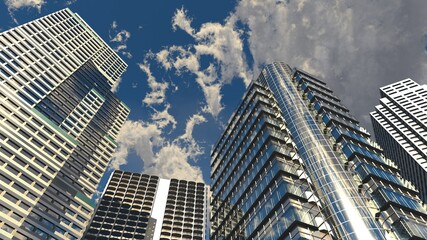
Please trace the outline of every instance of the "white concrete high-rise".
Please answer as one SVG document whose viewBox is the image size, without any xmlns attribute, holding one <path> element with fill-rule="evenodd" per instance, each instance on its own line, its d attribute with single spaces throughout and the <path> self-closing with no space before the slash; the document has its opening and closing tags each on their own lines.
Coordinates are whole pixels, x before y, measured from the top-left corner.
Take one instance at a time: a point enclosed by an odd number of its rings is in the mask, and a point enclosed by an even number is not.
<svg viewBox="0 0 427 240">
<path fill-rule="evenodd" d="M 382 146 L 385 155 L 392 160 L 399 166 L 402 176 L 413 183 L 418 189 L 420 193 L 420 198 L 427 204 L 427 85 L 420 85 L 409 78 L 380 88 L 381 97 L 380 102 L 375 111 L 371 113 L 371 118 L 377 142 Z"/>
<path fill-rule="evenodd" d="M 99 205 L 87 231 L 84 238 L 90 240 L 127 239 L 151 239 L 155 240 L 180 239 L 188 239 L 203 240 L 207 237 L 208 213 L 208 196 L 209 188 L 204 184 L 191 181 L 172 179 L 164 179 L 154 176 L 137 173 L 125 172 L 116 170 L 111 176 L 106 188 L 99 201 Z"/>
<path fill-rule="evenodd" d="M 128 66 L 79 16 L 68 9 L 65 9 L 1 33 L 0 34 L 0 239 L 80 239 L 93 212 L 94 204 L 90 201 L 117 145 L 114 141 L 129 112 L 129 108 L 116 98 L 111 89 Z"/>
</svg>

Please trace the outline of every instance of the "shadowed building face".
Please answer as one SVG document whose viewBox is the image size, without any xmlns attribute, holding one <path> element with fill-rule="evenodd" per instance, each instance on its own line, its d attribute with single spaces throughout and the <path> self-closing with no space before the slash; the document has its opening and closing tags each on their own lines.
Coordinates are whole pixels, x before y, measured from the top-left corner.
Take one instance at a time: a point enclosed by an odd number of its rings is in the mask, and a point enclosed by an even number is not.
<svg viewBox="0 0 427 240">
<path fill-rule="evenodd" d="M 182 239 L 196 239 L 203 240 L 206 236 L 206 231 L 208 224 L 208 188 L 205 184 L 182 180 L 172 179 L 163 179 L 156 176 L 151 176 L 143 174 L 119 171 L 115 171 L 112 175 L 106 188 L 99 201 L 99 205 L 85 235 L 85 239 Z"/>
</svg>

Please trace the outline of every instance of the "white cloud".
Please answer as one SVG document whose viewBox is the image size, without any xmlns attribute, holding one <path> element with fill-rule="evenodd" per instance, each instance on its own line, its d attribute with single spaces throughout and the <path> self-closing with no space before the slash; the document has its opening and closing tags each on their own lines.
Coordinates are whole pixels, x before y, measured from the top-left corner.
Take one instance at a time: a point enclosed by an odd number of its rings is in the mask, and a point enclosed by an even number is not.
<svg viewBox="0 0 427 240">
<path fill-rule="evenodd" d="M 185 131 L 185 133 L 179 137 L 182 139 L 188 142 L 190 142 L 194 140 L 192 135 L 193 133 L 194 127 L 197 125 L 207 122 L 206 118 L 203 116 L 199 114 L 195 114 L 187 121 Z"/>
<path fill-rule="evenodd" d="M 114 82 L 113 87 L 112 85 L 111 90 L 114 94 L 115 93 L 117 92 L 119 88 L 119 84 L 121 83 L 122 79 L 123 78 L 119 78 L 118 80 Z"/>
<path fill-rule="evenodd" d="M 246 63 L 246 58 L 243 49 L 243 42 L 241 38 L 242 31 L 235 28 L 235 18 L 231 17 L 227 19 L 225 24 L 213 23 L 204 23 L 197 32 L 191 25 L 192 20 L 187 15 L 187 11 L 183 8 L 176 11 L 172 19 L 172 25 L 175 30 L 179 28 L 191 35 L 195 39 L 196 43 L 185 48 L 181 46 L 171 46 L 160 51 L 155 55 L 155 59 L 159 63 L 167 70 L 173 69 L 179 74 L 186 72 L 196 75 L 196 81 L 204 93 L 205 101 L 204 111 L 209 113 L 216 118 L 223 108 L 221 101 L 222 97 L 221 90 L 224 85 L 231 82 L 235 78 L 241 78 L 247 86 L 248 85 L 252 75 Z M 200 62 L 203 57 L 213 58 L 213 63 L 206 68 L 201 67 Z"/>
<path fill-rule="evenodd" d="M 206 121 L 204 117 L 198 114 L 192 116 L 188 119 L 185 133 L 172 141 L 165 140 L 163 129 L 170 124 L 176 124 L 175 119 L 167 113 L 169 106 L 167 106 L 164 111 L 155 113 L 152 118 L 152 122 L 148 123 L 140 121 L 127 121 L 122 128 L 117 139 L 119 146 L 113 157 L 109 168 L 118 169 L 123 165 L 127 163 L 126 159 L 130 151 L 135 151 L 143 162 L 144 168 L 143 173 L 152 174 L 165 178 L 175 178 L 203 182 L 203 176 L 200 167 L 191 164 L 191 161 L 195 162 L 197 156 L 203 154 L 203 150 L 193 138 L 192 133 L 195 126 Z"/>
<path fill-rule="evenodd" d="M 131 36 L 130 32 L 124 29 L 120 30 L 118 30 L 118 23 L 114 20 L 111 25 L 111 27 L 109 33 L 110 42 L 112 43 L 112 47 L 115 52 L 121 54 L 129 59 L 131 59 L 133 56 L 130 51 L 126 51 L 127 49 L 127 42 Z"/>
<path fill-rule="evenodd" d="M 194 35 L 194 30 L 191 26 L 192 19 L 190 19 L 187 15 L 187 11 L 183 8 L 176 10 L 175 14 L 172 19 L 172 26 L 174 30 L 174 31 L 178 28 L 180 28 L 192 36 Z"/>
<path fill-rule="evenodd" d="M 129 31 L 125 30 L 122 30 L 116 34 L 111 40 L 110 38 L 110 42 L 113 42 L 124 43 L 131 37 L 131 33 Z M 117 24 L 115 27 L 117 28 Z M 113 27 L 114 27 L 114 25 L 112 26 Z M 114 29 L 116 28 L 114 28 L 112 28 Z"/>
<path fill-rule="evenodd" d="M 171 124 L 172 129 L 175 129 L 177 123 L 175 119 L 172 115 L 170 115 L 168 111 L 170 108 L 170 104 L 166 104 L 166 106 L 164 110 L 163 111 L 159 111 L 155 109 L 154 108 L 155 113 L 151 116 L 151 118 L 160 129 L 162 129 Z"/>
<path fill-rule="evenodd" d="M 12 11 L 16 10 L 20 8 L 27 7 L 31 7 L 36 8 L 40 11 L 43 4 L 44 6 L 45 2 L 44 0 L 6 0 L 5 3 L 10 11 Z"/>
<path fill-rule="evenodd" d="M 121 129 L 118 136 L 117 141 L 119 145 L 116 151 L 110 164 L 110 167 L 114 169 L 119 169 L 121 165 L 128 163 L 126 159 L 128 155 L 131 150 L 135 151 L 137 155 L 143 159 L 145 164 L 151 165 L 154 159 L 153 147 L 158 146 L 164 141 L 161 135 L 161 131 L 156 124 L 152 123 L 147 123 L 140 121 L 131 121 L 127 120 Z"/>
<path fill-rule="evenodd" d="M 142 63 L 138 64 L 139 68 L 147 75 L 147 81 L 149 86 L 151 90 L 151 92 L 147 93 L 144 99 L 143 98 L 143 102 L 149 106 L 158 104 L 162 104 L 165 100 L 165 95 L 169 85 L 168 84 L 167 82 L 157 82 L 156 78 L 152 75 L 150 68 L 150 65 L 146 62 L 148 61 L 144 61 L 144 63 Z"/>
<path fill-rule="evenodd" d="M 8 9 L 9 14 L 13 21 L 17 24 L 18 24 L 18 22 L 14 15 L 14 12 L 19 9 L 22 8 L 36 8 L 40 14 L 42 4 L 43 6 L 46 2 L 43 0 L 6 0 L 4 1 Z"/>
<path fill-rule="evenodd" d="M 156 155 L 156 159 L 155 164 L 149 166 L 143 171 L 146 173 L 155 175 L 160 176 L 166 178 L 174 178 L 188 180 L 192 181 L 203 182 L 203 177 L 201 169 L 197 166 L 191 165 L 187 160 L 193 156 L 186 148 L 181 147 L 176 144 L 166 144 Z"/>
<path fill-rule="evenodd" d="M 125 45 L 119 45 L 113 49 L 117 52 L 127 49 L 127 46 Z"/>
<path fill-rule="evenodd" d="M 111 25 L 111 29 L 113 29 L 113 30 L 117 28 L 118 26 L 117 22 L 114 20 Z"/>
<path fill-rule="evenodd" d="M 199 114 L 195 114 L 191 117 L 190 117 L 186 124 L 186 126 L 185 133 L 179 137 L 179 139 L 184 141 L 187 145 L 187 150 L 190 154 L 191 158 L 195 161 L 197 161 L 196 157 L 203 154 L 204 153 L 204 149 L 199 145 L 193 137 L 193 131 L 195 126 L 207 122 L 207 119 L 203 116 Z"/>
<path fill-rule="evenodd" d="M 156 60 L 160 63 L 162 63 L 163 67 L 167 70 L 168 70 L 172 67 L 172 63 L 170 62 L 168 58 L 169 58 L 169 51 L 165 49 L 163 50 L 162 50 L 156 54 Z"/>
<path fill-rule="evenodd" d="M 66 1 L 65 5 L 68 6 L 72 5 L 73 4 L 78 1 L 76 0 L 69 0 L 67 1 Z"/>
<path fill-rule="evenodd" d="M 248 85 L 252 77 L 251 72 L 247 67 L 245 53 L 244 55 L 243 48 L 242 33 L 235 25 L 235 17 L 228 17 L 225 24 L 213 23 L 205 23 L 196 34 L 197 43 L 194 47 L 198 55 L 206 55 L 213 56 L 220 66 L 221 82 L 229 83 L 234 77 L 238 77 L 244 80 L 245 84 Z"/>
</svg>

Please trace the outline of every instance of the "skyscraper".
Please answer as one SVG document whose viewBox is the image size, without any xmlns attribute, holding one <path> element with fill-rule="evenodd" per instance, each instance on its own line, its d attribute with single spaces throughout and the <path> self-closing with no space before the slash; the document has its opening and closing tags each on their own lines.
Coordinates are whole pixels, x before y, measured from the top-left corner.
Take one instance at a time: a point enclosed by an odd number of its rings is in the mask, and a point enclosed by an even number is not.
<svg viewBox="0 0 427 240">
<path fill-rule="evenodd" d="M 212 239 L 400 239 L 427 239 L 427 213 L 417 197 L 417 193 L 412 186 L 399 177 L 397 166 L 382 156 L 382 151 L 365 130 L 359 126 L 357 121 L 341 103 L 325 83 L 310 74 L 282 63 L 274 63 L 266 66 L 258 78 L 249 87 L 240 105 L 232 116 L 225 130 L 212 152 L 211 174 L 212 184 Z"/>
<path fill-rule="evenodd" d="M 396 83 L 385 86 L 380 89 L 381 96 L 380 103 L 371 114 L 371 118 L 377 142 L 379 143 L 384 150 L 384 155 L 392 160 L 399 166 L 402 176 L 413 183 L 420 192 L 420 198 L 427 204 L 427 85 L 420 85 L 410 79 L 406 79 Z"/>
<path fill-rule="evenodd" d="M 159 239 L 205 239 L 208 219 L 208 188 L 205 184 L 182 180 L 172 179 L 163 179 L 156 176 L 150 176 L 145 174 L 125 172 L 116 170 L 111 176 L 107 186 L 99 201 L 99 205 L 85 235 L 85 239 Z"/>
<path fill-rule="evenodd" d="M 94 204 L 90 200 L 94 193 L 116 147 L 115 139 L 120 128 L 129 114 L 129 109 L 109 90 L 117 82 L 127 66 L 77 14 L 65 9 L 4 32 L 0 34 L 0 239 L 80 239 L 93 211 Z"/>
</svg>

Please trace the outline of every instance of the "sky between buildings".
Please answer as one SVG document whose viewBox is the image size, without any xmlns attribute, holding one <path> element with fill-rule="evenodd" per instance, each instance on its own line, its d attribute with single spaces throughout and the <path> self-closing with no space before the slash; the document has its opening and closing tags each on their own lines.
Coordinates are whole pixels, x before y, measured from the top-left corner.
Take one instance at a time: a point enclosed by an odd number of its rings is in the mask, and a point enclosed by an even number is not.
<svg viewBox="0 0 427 240">
<path fill-rule="evenodd" d="M 365 128 L 371 129 L 369 113 L 379 101 L 379 87 L 409 77 L 422 84 L 427 82 L 427 0 L 393 0 L 323 1 L 291 0 L 285 1 L 251 0 L 233 1 L 227 0 L 205 1 L 169 1 L 99 0 L 95 1 L 71 0 L 4 0 L 0 7 L 0 30 L 4 31 L 66 7 L 80 15 L 129 65 L 119 84 L 113 90 L 131 109 L 131 113 L 119 136 L 119 146 L 109 170 L 116 169 L 153 174 L 166 178 L 179 178 L 210 183 L 210 151 L 220 135 L 230 116 L 240 102 L 246 87 L 258 75 L 263 65 L 275 61 L 283 61 L 293 66 L 299 67 L 323 79 L 358 119 Z"/>
</svg>

